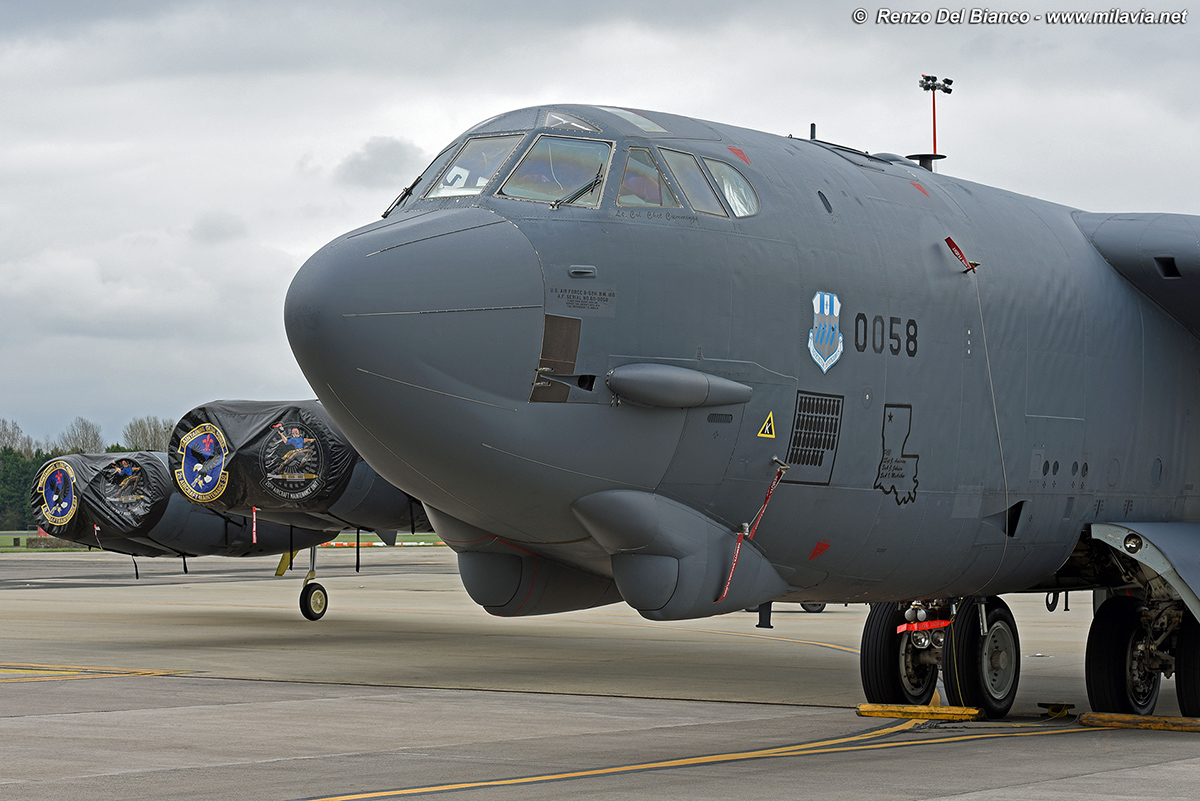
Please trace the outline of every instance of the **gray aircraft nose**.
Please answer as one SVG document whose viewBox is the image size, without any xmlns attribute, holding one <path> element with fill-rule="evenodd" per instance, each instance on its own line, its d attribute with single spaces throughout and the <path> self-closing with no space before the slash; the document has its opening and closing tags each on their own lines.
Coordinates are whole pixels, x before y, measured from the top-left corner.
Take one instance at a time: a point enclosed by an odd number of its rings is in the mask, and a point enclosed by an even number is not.
<svg viewBox="0 0 1200 801">
<path fill-rule="evenodd" d="M 496 415 L 510 415 L 528 400 L 540 353 L 543 322 L 543 278 L 538 256 L 529 241 L 514 225 L 493 212 L 474 208 L 425 213 L 396 223 L 381 223 L 335 240 L 309 259 L 292 281 L 285 304 L 285 326 L 294 355 L 314 391 L 357 448 L 386 477 L 408 490 L 422 484 L 409 464 L 419 456 L 424 472 L 431 473 L 428 454 L 441 452 L 449 463 L 480 444 L 479 427 Z"/>
</svg>

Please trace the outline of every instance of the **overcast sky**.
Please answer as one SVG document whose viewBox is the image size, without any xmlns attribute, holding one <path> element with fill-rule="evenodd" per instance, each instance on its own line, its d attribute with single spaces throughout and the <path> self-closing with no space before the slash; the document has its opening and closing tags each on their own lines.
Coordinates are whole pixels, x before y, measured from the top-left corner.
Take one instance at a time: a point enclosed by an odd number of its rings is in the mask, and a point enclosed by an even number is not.
<svg viewBox="0 0 1200 801">
<path fill-rule="evenodd" d="M 199 403 L 218 398 L 311 398 L 283 335 L 282 304 L 291 275 L 324 242 L 377 216 L 441 146 L 475 123 L 505 110 L 551 102 L 595 103 L 667 111 L 800 137 L 816 122 L 820 138 L 875 152 L 922 153 L 930 147 L 930 97 L 916 86 L 921 72 L 954 78 L 954 94 L 939 97 L 938 149 L 948 154 L 942 172 L 1094 211 L 1200 211 L 1200 17 L 1177 26 L 877 25 L 877 5 L 789 0 L 558 3 L 457 0 L 453 2 L 72 2 L 0 0 L 0 413 L 37 438 L 56 435 L 78 414 L 97 421 L 111 442 L 130 418 L 149 414 L 175 419 Z M 1107 10 L 1112 0 L 1074 0 L 1040 7 L 1017 0 L 1006 11 Z M 907 9 L 937 13 L 938 3 L 909 3 Z M 851 19 L 859 6 L 869 13 L 865 25 Z M 1181 10 L 1187 6 L 1154 4 L 1149 10 Z"/>
</svg>

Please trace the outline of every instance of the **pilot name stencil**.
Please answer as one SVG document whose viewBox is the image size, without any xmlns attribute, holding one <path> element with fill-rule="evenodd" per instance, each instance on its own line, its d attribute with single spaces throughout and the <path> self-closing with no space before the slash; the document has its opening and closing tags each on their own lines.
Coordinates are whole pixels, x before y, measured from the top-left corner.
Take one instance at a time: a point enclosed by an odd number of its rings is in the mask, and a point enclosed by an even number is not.
<svg viewBox="0 0 1200 801">
<path fill-rule="evenodd" d="M 912 405 L 888 405 L 884 406 L 882 433 L 882 454 L 873 488 L 894 496 L 899 506 L 915 500 L 918 483 L 917 474 L 919 456 L 905 451 L 911 429 Z"/>
<path fill-rule="evenodd" d="M 602 316 L 610 317 L 615 316 L 616 290 L 612 287 L 592 285 L 588 287 L 552 287 L 547 289 L 547 306 L 554 306 L 556 311 L 566 311 L 579 315 Z"/>
</svg>

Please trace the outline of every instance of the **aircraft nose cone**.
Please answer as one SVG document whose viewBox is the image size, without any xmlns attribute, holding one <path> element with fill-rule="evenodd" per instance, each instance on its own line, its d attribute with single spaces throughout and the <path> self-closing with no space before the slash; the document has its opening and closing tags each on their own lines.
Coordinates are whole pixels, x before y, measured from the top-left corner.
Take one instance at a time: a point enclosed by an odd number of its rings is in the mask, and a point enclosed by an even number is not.
<svg viewBox="0 0 1200 801">
<path fill-rule="evenodd" d="M 404 465 L 435 450 L 453 455 L 456 442 L 480 444 L 471 422 L 497 409 L 511 411 L 528 400 L 539 359 L 543 322 L 543 277 L 538 255 L 524 235 L 511 223 L 491 211 L 473 208 L 431 212 L 394 223 L 386 222 L 338 238 L 309 259 L 293 280 L 285 304 L 285 326 L 295 357 L 316 394 L 361 453 L 392 482 L 405 481 Z"/>
</svg>

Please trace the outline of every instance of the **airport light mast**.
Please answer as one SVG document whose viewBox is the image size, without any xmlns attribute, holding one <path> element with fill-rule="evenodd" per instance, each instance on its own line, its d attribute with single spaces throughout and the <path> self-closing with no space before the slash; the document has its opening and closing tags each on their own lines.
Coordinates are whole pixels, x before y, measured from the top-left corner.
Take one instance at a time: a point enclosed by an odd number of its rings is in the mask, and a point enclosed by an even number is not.
<svg viewBox="0 0 1200 801">
<path fill-rule="evenodd" d="M 952 91 L 951 86 L 954 80 L 947 78 L 940 80 L 935 76 L 922 74 L 919 85 L 923 90 L 932 92 L 932 122 L 933 144 L 933 155 L 937 156 L 936 119 L 936 97 L 939 90 L 949 95 Z"/>
</svg>

